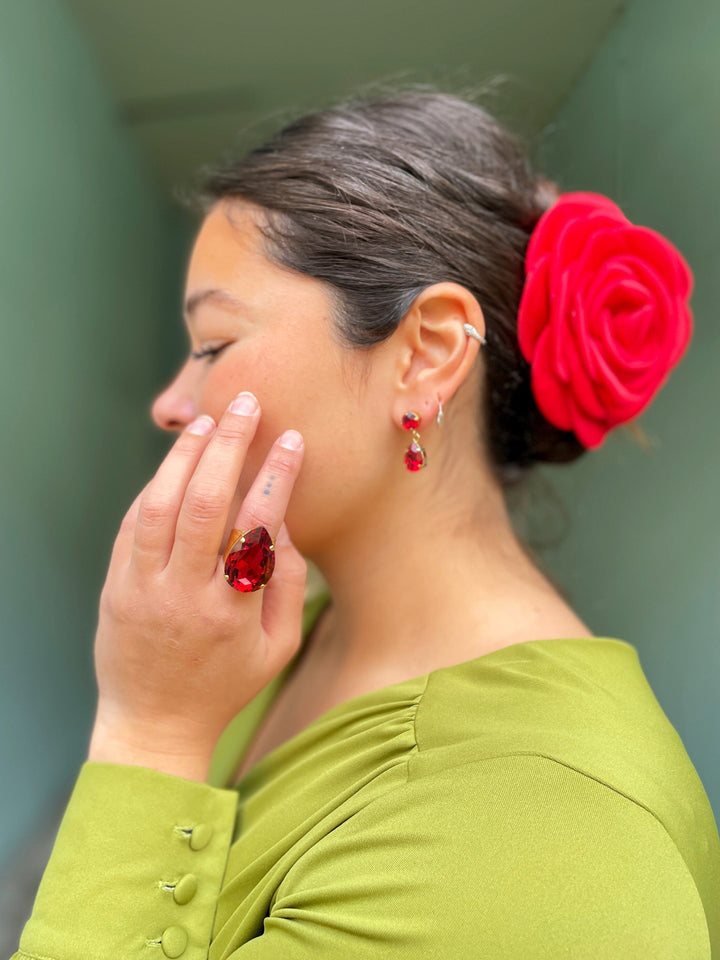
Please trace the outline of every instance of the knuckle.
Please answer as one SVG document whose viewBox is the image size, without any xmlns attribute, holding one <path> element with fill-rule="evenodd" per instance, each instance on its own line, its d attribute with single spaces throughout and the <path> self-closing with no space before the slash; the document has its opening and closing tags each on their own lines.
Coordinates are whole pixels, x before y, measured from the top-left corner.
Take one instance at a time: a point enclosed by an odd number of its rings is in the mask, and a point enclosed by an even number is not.
<svg viewBox="0 0 720 960">
<path fill-rule="evenodd" d="M 223 447 L 237 448 L 238 443 L 250 437 L 252 431 L 250 423 L 245 422 L 245 418 L 233 417 L 233 421 L 241 421 L 239 422 L 223 422 L 215 434 L 215 443 Z"/>
<path fill-rule="evenodd" d="M 297 461 L 290 456 L 284 456 L 280 454 L 274 454 L 268 463 L 268 467 L 273 474 L 278 474 L 284 479 L 291 477 L 295 473 L 297 465 Z"/>
<path fill-rule="evenodd" d="M 167 523 L 172 513 L 172 504 L 166 499 L 155 496 L 144 498 L 139 505 L 138 514 L 138 523 L 143 526 L 151 528 L 162 526 Z"/>
<path fill-rule="evenodd" d="M 100 595 L 99 609 L 102 616 L 107 617 L 118 623 L 126 621 L 130 615 L 131 606 L 125 591 L 121 585 L 106 583 Z"/>
<path fill-rule="evenodd" d="M 228 508 L 225 499 L 217 489 L 206 486 L 196 485 L 188 488 L 183 507 L 185 514 L 192 520 L 202 522 L 216 518 Z"/>
<path fill-rule="evenodd" d="M 251 530 L 258 526 L 264 525 L 267 529 L 268 519 L 260 516 L 260 512 L 252 505 L 245 505 L 242 518 L 242 528 L 246 530 Z"/>
<path fill-rule="evenodd" d="M 195 458 L 198 454 L 198 445 L 197 441 L 201 439 L 207 439 L 184 430 L 180 435 L 177 440 L 173 450 L 182 456 Z"/>
</svg>

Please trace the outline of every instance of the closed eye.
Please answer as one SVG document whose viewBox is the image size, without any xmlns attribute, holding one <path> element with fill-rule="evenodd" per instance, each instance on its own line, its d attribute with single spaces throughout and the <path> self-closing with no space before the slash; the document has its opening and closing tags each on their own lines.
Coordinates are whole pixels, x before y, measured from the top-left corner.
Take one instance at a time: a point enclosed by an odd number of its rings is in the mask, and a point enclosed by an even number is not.
<svg viewBox="0 0 720 960">
<path fill-rule="evenodd" d="M 206 357 L 210 358 L 208 362 L 213 363 L 213 358 L 229 345 L 229 342 L 218 347 L 203 350 L 196 352 L 191 352 L 191 356 L 196 359 L 201 359 Z"/>
</svg>

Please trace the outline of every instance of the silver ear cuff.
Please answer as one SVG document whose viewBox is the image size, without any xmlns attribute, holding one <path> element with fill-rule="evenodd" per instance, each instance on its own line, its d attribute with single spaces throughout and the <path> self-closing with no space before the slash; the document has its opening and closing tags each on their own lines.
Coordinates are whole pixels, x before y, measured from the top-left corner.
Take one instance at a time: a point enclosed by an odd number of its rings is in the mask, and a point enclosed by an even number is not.
<svg viewBox="0 0 720 960">
<path fill-rule="evenodd" d="M 486 345 L 486 339 L 480 335 L 473 325 L 468 323 L 464 323 L 464 330 L 468 335 L 473 337 L 479 341 L 482 345 Z"/>
<path fill-rule="evenodd" d="M 486 345 L 486 339 L 480 335 L 473 325 L 469 323 L 464 323 L 463 327 L 467 335 L 473 337 L 479 341 L 482 345 Z M 442 402 L 443 401 L 439 400 L 439 408 L 436 420 L 438 425 L 442 425 L 444 417 Z"/>
</svg>

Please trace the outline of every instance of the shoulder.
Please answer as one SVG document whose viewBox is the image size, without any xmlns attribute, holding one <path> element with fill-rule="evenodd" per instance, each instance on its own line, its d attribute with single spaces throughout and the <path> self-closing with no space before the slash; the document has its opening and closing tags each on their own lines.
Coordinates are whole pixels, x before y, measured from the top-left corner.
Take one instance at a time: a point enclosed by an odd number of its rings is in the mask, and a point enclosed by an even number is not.
<svg viewBox="0 0 720 960">
<path fill-rule="evenodd" d="M 404 948 L 393 954 L 393 943 L 383 944 L 384 956 L 426 955 L 441 942 L 447 958 L 475 956 L 480 943 L 486 956 L 609 958 L 649 956 L 656 958 L 711 958 L 704 908 L 691 875 L 671 838 L 651 813 L 606 786 L 547 757 L 518 754 L 462 763 L 416 777 L 410 762 L 408 780 L 380 796 L 335 829 L 294 864 L 277 895 L 276 908 L 285 913 L 301 903 L 305 911 L 330 911 L 325 920 L 337 927 L 333 904 L 340 911 L 345 931 L 366 923 L 394 938 Z"/>
</svg>

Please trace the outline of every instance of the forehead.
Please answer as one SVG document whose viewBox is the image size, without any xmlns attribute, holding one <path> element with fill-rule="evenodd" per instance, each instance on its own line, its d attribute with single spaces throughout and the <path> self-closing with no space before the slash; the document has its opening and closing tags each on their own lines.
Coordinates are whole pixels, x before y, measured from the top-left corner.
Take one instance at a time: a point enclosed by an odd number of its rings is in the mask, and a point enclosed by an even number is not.
<svg viewBox="0 0 720 960">
<path fill-rule="evenodd" d="M 279 324 L 289 336 L 289 327 L 304 329 L 306 340 L 312 336 L 311 329 L 321 338 L 328 338 L 327 324 L 332 306 L 325 284 L 317 278 L 274 263 L 267 257 L 264 237 L 258 226 L 264 224 L 264 211 L 258 206 L 232 198 L 219 201 L 208 211 L 196 236 L 187 271 L 185 302 L 189 305 L 211 290 L 221 290 L 242 302 L 246 316 L 265 325 Z M 234 309 L 227 299 L 228 313 Z M 218 305 L 218 298 L 210 298 Z"/>
<path fill-rule="evenodd" d="M 262 237 L 258 229 L 256 220 L 258 215 L 248 204 L 221 200 L 216 203 L 206 215 L 195 238 L 188 269 L 188 286 L 192 283 L 201 286 L 219 286 L 242 267 L 245 272 L 250 265 L 255 269 L 262 266 L 270 267 L 261 250 Z"/>
</svg>

